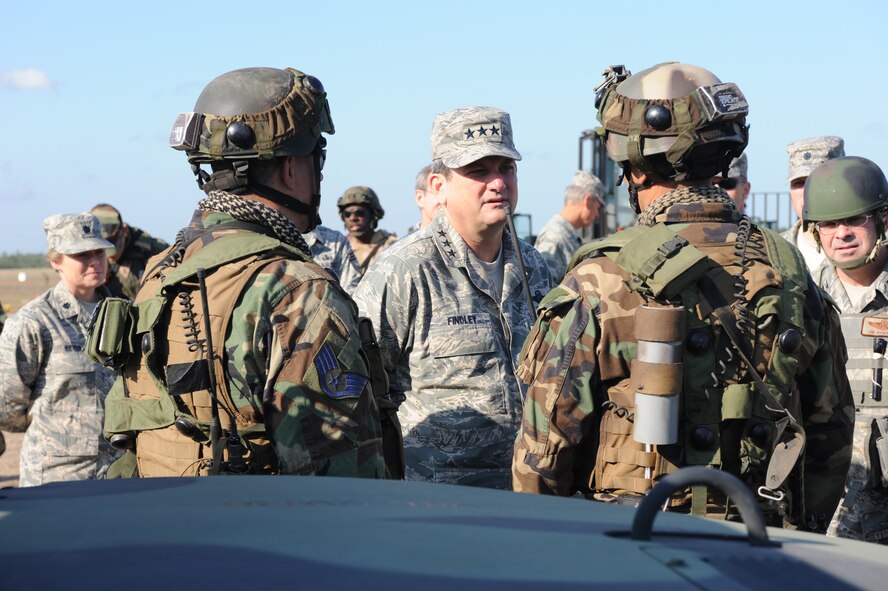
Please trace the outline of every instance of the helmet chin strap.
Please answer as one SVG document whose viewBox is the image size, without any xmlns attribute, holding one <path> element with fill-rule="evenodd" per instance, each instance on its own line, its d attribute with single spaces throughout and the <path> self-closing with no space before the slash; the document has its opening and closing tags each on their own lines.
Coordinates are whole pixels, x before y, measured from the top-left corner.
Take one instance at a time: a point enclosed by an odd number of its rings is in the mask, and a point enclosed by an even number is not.
<svg viewBox="0 0 888 591">
<path fill-rule="evenodd" d="M 629 203 L 636 215 L 641 213 L 639 198 L 638 194 L 639 190 L 648 188 L 654 183 L 653 174 L 648 174 L 644 183 L 640 184 L 634 182 L 631 173 L 631 167 L 628 163 L 624 163 L 623 168 L 623 175 L 618 179 L 617 186 L 625 178 L 629 195 Z"/>
<path fill-rule="evenodd" d="M 219 190 L 240 193 L 248 190 L 294 212 L 306 215 L 308 223 L 305 233 L 312 230 L 322 223 L 319 211 L 321 197 L 320 192 L 321 160 L 319 150 L 314 151 L 315 189 L 309 203 L 305 203 L 278 190 L 251 179 L 247 172 L 249 165 L 248 161 L 233 161 L 233 169 L 214 172 L 209 174 L 201 169 L 199 165 L 193 164 L 192 169 L 197 179 L 199 187 L 208 194 L 214 190 Z"/>
</svg>

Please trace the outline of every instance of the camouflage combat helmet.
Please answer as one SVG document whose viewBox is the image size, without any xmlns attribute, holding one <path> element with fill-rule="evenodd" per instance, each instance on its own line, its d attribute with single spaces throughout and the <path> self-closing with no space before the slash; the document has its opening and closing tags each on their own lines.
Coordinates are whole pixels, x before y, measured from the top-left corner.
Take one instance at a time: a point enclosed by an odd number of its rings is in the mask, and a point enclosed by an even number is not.
<svg viewBox="0 0 888 591">
<path fill-rule="evenodd" d="M 820 238 L 816 221 L 840 220 L 857 215 L 888 208 L 888 182 L 884 173 L 874 162 L 862 157 L 842 157 L 828 160 L 812 171 L 808 177 L 804 189 L 803 224 L 805 231 L 809 224 L 815 223 L 814 236 L 819 244 Z M 880 238 L 870 256 L 842 264 L 842 268 L 855 268 L 871 262 L 884 242 L 885 229 L 881 216 L 876 216 L 876 232 Z"/>
<path fill-rule="evenodd" d="M 348 206 L 357 205 L 361 205 L 367 207 L 370 211 L 372 216 L 371 227 L 375 229 L 379 220 L 383 218 L 385 213 L 381 205 L 377 195 L 371 188 L 364 186 L 353 186 L 346 190 L 342 196 L 338 199 L 337 204 L 341 218 L 344 218 L 344 211 Z"/>
<path fill-rule="evenodd" d="M 300 213 L 316 217 L 320 198 L 320 170 L 323 165 L 326 141 L 321 133 L 334 134 L 334 129 L 325 90 L 318 79 L 294 69 L 246 68 L 226 73 L 212 80 L 201 93 L 195 104 L 194 111 L 180 114 L 171 129 L 169 143 L 175 149 L 185 151 L 200 186 L 207 193 L 215 189 L 244 193 L 246 188 Z M 256 181 L 248 173 L 250 161 L 286 156 L 298 156 L 314 154 L 317 187 L 314 204 L 308 206 Z M 200 168 L 201 163 L 213 163 L 214 172 L 211 176 Z"/>
<path fill-rule="evenodd" d="M 625 168 L 630 165 L 647 175 L 654 182 L 661 180 L 705 180 L 727 170 L 733 158 L 740 156 L 748 141 L 748 127 L 746 123 L 748 105 L 740 89 L 734 83 L 722 83 L 714 74 L 698 66 L 671 62 L 657 65 L 633 75 L 622 66 L 613 66 L 604 71 L 605 79 L 596 89 L 595 104 L 602 127 L 596 130 L 603 138 L 610 157 Z"/>
</svg>

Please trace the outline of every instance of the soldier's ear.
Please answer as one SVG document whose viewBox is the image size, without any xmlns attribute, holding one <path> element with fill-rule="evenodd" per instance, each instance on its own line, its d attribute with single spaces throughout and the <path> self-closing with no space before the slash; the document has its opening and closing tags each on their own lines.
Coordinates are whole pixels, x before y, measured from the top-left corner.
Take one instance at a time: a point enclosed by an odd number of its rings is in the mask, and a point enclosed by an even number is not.
<svg viewBox="0 0 888 591">
<path fill-rule="evenodd" d="M 446 184 L 446 178 L 443 174 L 437 173 L 431 173 L 428 178 L 428 191 L 437 202 L 441 205 L 446 205 L 446 199 L 443 194 L 443 189 Z"/>
</svg>

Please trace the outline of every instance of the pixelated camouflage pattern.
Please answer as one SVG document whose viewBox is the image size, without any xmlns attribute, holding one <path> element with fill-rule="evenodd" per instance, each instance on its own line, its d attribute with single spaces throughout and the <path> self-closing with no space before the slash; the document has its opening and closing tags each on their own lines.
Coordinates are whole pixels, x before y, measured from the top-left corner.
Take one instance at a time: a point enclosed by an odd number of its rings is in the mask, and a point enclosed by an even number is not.
<svg viewBox="0 0 888 591">
<path fill-rule="evenodd" d="M 856 388 L 853 392 L 856 408 L 852 462 L 846 483 L 846 496 L 833 517 L 828 534 L 842 537 L 888 544 L 888 490 L 869 476 L 869 451 L 866 446 L 866 437 L 870 432 L 872 419 L 888 416 L 888 372 L 883 373 L 883 406 L 869 406 L 873 373 L 872 369 L 857 367 L 846 370 L 851 383 L 871 385 L 866 389 Z M 818 282 L 836 302 L 844 317 L 858 314 L 888 316 L 888 269 L 884 269 L 868 289 L 860 303 L 856 304 L 851 302 L 833 266 L 826 265 L 814 276 Z M 849 364 L 860 366 L 872 361 L 872 348 L 871 339 L 863 338 L 857 330 L 854 334 L 844 334 L 848 345 Z"/>
<path fill-rule="evenodd" d="M 152 236 L 140 229 L 132 226 L 127 226 L 129 233 L 127 240 L 120 253 L 116 254 L 113 261 L 109 263 L 109 276 L 106 285 L 111 293 L 117 297 L 126 297 L 130 299 L 134 299 L 138 291 L 141 279 L 145 271 L 148 260 L 155 255 L 169 247 L 168 243 Z"/>
<path fill-rule="evenodd" d="M 395 234 L 382 230 L 375 230 L 369 242 L 365 243 L 354 236 L 348 235 L 349 243 L 356 259 L 360 270 L 363 275 L 385 250 L 395 243 L 399 239 Z"/>
<path fill-rule="evenodd" d="M 102 238 L 101 224 L 98 219 L 88 212 L 84 212 L 80 214 L 57 214 L 44 219 L 43 227 L 46 234 L 49 250 L 63 254 L 74 254 L 101 249 L 112 249 L 114 245 Z"/>
<path fill-rule="evenodd" d="M 644 302 L 639 293 L 627 290 L 628 274 L 607 255 L 585 259 L 541 302 L 538 319 L 522 353 L 518 377 L 528 385 L 521 432 L 514 449 L 513 486 L 515 491 L 567 495 L 579 491 L 604 501 L 622 494 L 643 494 L 653 484 L 645 478 L 644 466 L 656 476 L 687 464 L 713 465 L 740 474 L 754 490 L 763 482 L 768 453 L 739 432 L 736 447 L 694 448 L 689 441 L 696 425 L 709 426 L 716 437 L 727 429 L 749 429 L 758 421 L 768 425 L 773 419 L 747 377 L 741 381 L 743 367 L 726 338 L 709 328 L 711 307 L 693 283 L 681 292 L 688 314 L 688 331 L 705 331 L 713 341 L 697 354 L 685 354 L 683 406 L 678 445 L 656 446 L 651 453 L 632 439 L 634 395 L 630 386 L 630 366 L 636 356 L 635 309 Z M 807 442 L 803 471 L 798 466 L 788 482 L 791 495 L 804 497 L 804 505 L 819 528 L 824 528 L 838 501 L 850 458 L 850 393 L 840 369 L 844 349 L 834 310 L 817 298 L 781 289 L 787 280 L 762 244 L 748 253 L 751 265 L 745 275 L 758 330 L 752 361 L 761 375 L 771 375 L 777 334 L 793 326 L 786 321 L 804 317 L 796 362 L 790 357 L 782 366 L 796 369 L 796 374 L 770 376 L 790 385 L 790 390 L 779 397 L 805 429 Z M 719 269 L 734 270 L 738 214 L 732 205 L 693 203 L 672 205 L 658 220 L 671 222 L 670 228 L 709 258 L 710 274 L 723 297 L 733 293 L 733 280 Z M 719 364 L 726 363 L 718 385 L 711 383 Z M 800 503 L 794 503 L 794 523 L 802 521 Z M 801 261 L 796 259 L 794 273 L 801 273 Z M 804 482 L 804 492 L 796 490 Z"/>
<path fill-rule="evenodd" d="M 815 243 L 802 237 L 803 233 L 802 226 L 802 220 L 797 220 L 790 228 L 779 235 L 798 249 L 802 255 L 810 273 L 814 274 L 826 261 L 826 256 L 821 248 L 819 251 Z"/>
<path fill-rule="evenodd" d="M 582 244 L 582 238 L 580 232 L 567 220 L 559 214 L 555 214 L 541 229 L 534 245 L 543 257 L 548 265 L 554 282 L 559 281 L 564 277 L 569 263 L 574 253 Z"/>
<path fill-rule="evenodd" d="M 361 312 L 373 320 L 390 385 L 391 398 L 406 397 L 399 410 L 405 447 L 407 479 L 508 489 L 512 445 L 520 422 L 521 389 L 515 376 L 516 358 L 533 323 L 507 228 L 503 236 L 504 277 L 501 302 L 494 301 L 494 291 L 445 212 L 438 214 L 430 225 L 405 238 L 387 250 L 362 279 L 355 296 Z M 538 303 L 551 286 L 548 268 L 533 246 L 520 242 L 533 300 Z"/>
<path fill-rule="evenodd" d="M 303 234 L 312 256 L 317 264 L 332 274 L 338 279 L 340 284 L 347 293 L 353 294 L 361 278 L 361 272 L 358 262 L 346 236 L 339 232 L 322 225 L 309 232 Z"/>
<path fill-rule="evenodd" d="M 101 478 L 116 457 L 116 451 L 101 437 L 105 398 L 114 380 L 114 372 L 87 359 L 84 349 L 89 311 L 61 283 L 27 304 L 11 317 L 0 340 L 0 429 L 26 433 L 22 443 L 20 467 L 20 486 L 35 486 L 56 481 Z"/>
<path fill-rule="evenodd" d="M 265 434 L 272 439 L 280 473 L 383 478 L 384 472 L 380 423 L 375 398 L 370 390 L 368 370 L 357 330 L 357 307 L 333 278 L 305 256 L 273 257 L 250 278 L 233 309 L 224 343 L 225 390 L 229 393 L 231 403 L 245 419 L 264 425 Z M 250 234 L 242 230 L 211 231 L 213 226 L 234 221 L 229 214 L 197 210 L 185 238 L 199 233 L 203 237 L 189 244 L 184 257 L 185 263 L 211 244 L 230 234 Z M 182 341 L 186 328 L 167 310 L 161 331 Z M 341 395 L 335 391 L 353 377 L 364 386 L 356 391 Z M 336 367 L 335 376 L 323 370 L 318 358 L 322 355 Z M 225 297 L 209 293 L 211 306 L 223 305 Z M 173 417 L 158 422 L 158 430 L 171 424 Z M 139 383 L 128 380 L 133 398 Z M 109 398 L 109 406 L 122 389 L 116 388 Z M 137 303 L 150 294 L 140 292 Z M 165 359 L 165 364 L 177 363 L 176 359 Z M 115 432 L 127 428 L 117 424 Z"/>
<path fill-rule="evenodd" d="M 811 172 L 821 164 L 831 159 L 845 156 L 843 139 L 836 136 L 815 136 L 791 143 L 787 146 L 788 162 L 788 176 L 786 182 L 790 184 L 793 180 L 809 176 Z"/>
<path fill-rule="evenodd" d="M 515 147 L 510 116 L 507 112 L 496 108 L 486 107 L 465 107 L 438 114 L 433 123 L 430 142 L 431 146 L 432 160 L 441 159 L 446 168 L 456 169 L 488 156 L 502 156 L 516 160 L 521 160 L 521 156 Z"/>
<path fill-rule="evenodd" d="M 603 205 L 605 205 L 604 197 L 606 190 L 601 180 L 596 176 L 588 172 L 582 170 L 575 173 L 571 182 L 571 186 L 575 186 L 580 188 L 592 195 Z"/>
</svg>

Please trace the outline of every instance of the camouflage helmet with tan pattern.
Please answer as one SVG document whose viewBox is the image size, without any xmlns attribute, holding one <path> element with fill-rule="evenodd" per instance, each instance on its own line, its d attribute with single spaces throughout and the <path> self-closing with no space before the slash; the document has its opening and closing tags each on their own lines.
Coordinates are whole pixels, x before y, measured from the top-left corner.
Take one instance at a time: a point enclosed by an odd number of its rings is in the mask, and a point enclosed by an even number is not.
<svg viewBox="0 0 888 591">
<path fill-rule="evenodd" d="M 610 158 L 624 166 L 630 165 L 656 180 L 698 180 L 707 179 L 727 170 L 732 159 L 740 155 L 748 142 L 748 127 L 746 123 L 748 105 L 740 89 L 734 83 L 723 83 L 712 72 L 694 65 L 670 62 L 656 65 L 633 75 L 620 65 L 605 70 L 605 79 L 596 90 L 596 106 L 601 127 L 596 130 L 603 138 Z"/>
<path fill-rule="evenodd" d="M 347 189 L 344 193 L 337 201 L 337 206 L 340 213 L 340 217 L 344 219 L 344 212 L 347 207 L 355 205 L 360 205 L 366 207 L 370 210 L 372 218 L 371 223 L 371 227 L 375 230 L 378 220 L 383 218 L 385 213 L 380 203 L 378 196 L 372 188 L 365 186 L 354 186 Z"/>
</svg>

